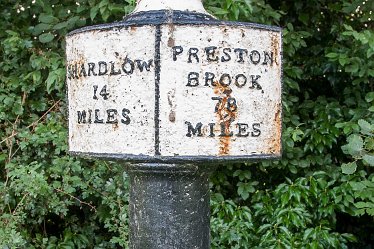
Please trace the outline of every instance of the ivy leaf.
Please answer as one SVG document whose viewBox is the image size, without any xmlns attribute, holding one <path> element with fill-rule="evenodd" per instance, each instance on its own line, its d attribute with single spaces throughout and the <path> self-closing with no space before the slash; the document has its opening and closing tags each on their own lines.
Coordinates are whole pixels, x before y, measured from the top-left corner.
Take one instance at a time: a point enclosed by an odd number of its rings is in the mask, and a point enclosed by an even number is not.
<svg viewBox="0 0 374 249">
<path fill-rule="evenodd" d="M 6 160 L 8 156 L 5 154 L 0 154 L 0 162 L 2 162 Z"/>
<path fill-rule="evenodd" d="M 369 154 L 365 155 L 364 155 L 362 159 L 368 164 L 371 166 L 374 166 L 374 156 L 372 155 L 367 155 Z"/>
<path fill-rule="evenodd" d="M 366 135 L 370 135 L 374 129 L 374 127 L 368 122 L 366 120 L 360 119 L 358 122 L 359 125 L 361 129 L 361 133 Z"/>
<path fill-rule="evenodd" d="M 37 25 L 33 28 L 33 30 L 32 31 L 34 35 L 38 35 L 51 28 L 51 25 L 49 24 L 41 23 Z"/>
<path fill-rule="evenodd" d="M 50 33 L 45 33 L 47 34 L 43 34 L 39 36 L 39 41 L 42 43 L 46 43 L 50 42 L 54 39 L 54 35 Z"/>
<path fill-rule="evenodd" d="M 99 6 L 95 6 L 91 8 L 90 12 L 90 16 L 91 20 L 94 20 L 96 16 L 97 15 L 99 10 Z"/>
<path fill-rule="evenodd" d="M 66 22 L 62 22 L 57 24 L 53 27 L 53 29 L 58 30 L 66 28 L 68 25 L 68 23 Z"/>
<path fill-rule="evenodd" d="M 58 21 L 58 19 L 57 18 L 53 16 L 48 14 L 42 13 L 39 17 L 39 21 L 43 23 L 50 24 Z"/>
<path fill-rule="evenodd" d="M 372 102 L 374 99 L 374 92 L 370 92 L 366 94 L 365 99 L 367 102 Z"/>
<path fill-rule="evenodd" d="M 363 145 L 364 145 L 362 137 L 356 134 L 352 134 L 354 135 L 349 136 L 347 140 L 348 140 L 348 144 L 343 146 L 342 145 L 342 149 L 345 154 L 349 154 L 353 156 L 356 156 L 360 154 L 363 149 Z"/>
<path fill-rule="evenodd" d="M 342 170 L 342 173 L 350 175 L 356 172 L 357 168 L 357 166 L 356 162 L 352 162 L 350 163 L 344 164 L 341 166 Z"/>
</svg>

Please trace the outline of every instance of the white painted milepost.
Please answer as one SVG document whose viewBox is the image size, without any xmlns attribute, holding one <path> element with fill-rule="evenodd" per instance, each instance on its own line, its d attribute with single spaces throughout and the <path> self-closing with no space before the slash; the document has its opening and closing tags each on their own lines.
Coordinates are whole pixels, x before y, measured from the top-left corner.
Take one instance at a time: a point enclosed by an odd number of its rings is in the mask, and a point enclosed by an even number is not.
<svg viewBox="0 0 374 249">
<path fill-rule="evenodd" d="M 139 0 L 135 11 L 120 22 L 83 28 L 70 33 L 66 39 L 67 78 L 69 109 L 69 151 L 74 155 L 132 162 L 124 166 L 129 176 L 129 249 L 210 249 L 209 202 L 209 175 L 214 169 L 214 162 L 238 161 L 242 162 L 254 159 L 272 159 L 281 157 L 281 136 L 282 46 L 281 29 L 277 27 L 244 23 L 219 21 L 205 11 L 201 0 Z"/>
<path fill-rule="evenodd" d="M 69 147 L 71 152 L 90 156 L 124 159 L 139 161 L 210 160 L 236 160 L 256 158 L 275 158 L 281 155 L 281 81 L 282 71 L 281 30 L 275 27 L 252 24 L 218 21 L 205 13 L 200 1 L 196 3 L 165 0 L 160 8 L 173 8 L 189 10 L 203 20 L 173 18 L 170 11 L 165 13 L 164 19 L 141 19 L 142 13 L 157 13 L 157 1 L 140 1 L 135 12 L 122 22 L 109 25 L 84 28 L 67 35 L 67 77 L 69 108 Z M 185 12 L 173 10 L 174 16 Z"/>
</svg>

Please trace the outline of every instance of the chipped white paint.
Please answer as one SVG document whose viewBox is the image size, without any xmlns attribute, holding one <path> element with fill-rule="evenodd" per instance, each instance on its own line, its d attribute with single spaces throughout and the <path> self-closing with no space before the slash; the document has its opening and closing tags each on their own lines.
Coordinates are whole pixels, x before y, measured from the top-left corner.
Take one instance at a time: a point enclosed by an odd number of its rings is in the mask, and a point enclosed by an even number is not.
<svg viewBox="0 0 374 249">
<path fill-rule="evenodd" d="M 214 156 L 276 155 L 280 155 L 281 149 L 280 140 L 281 132 L 281 38 L 280 33 L 245 27 L 209 26 L 166 26 L 162 28 L 163 37 L 161 43 L 160 124 L 160 148 L 163 156 L 195 156 L 199 155 Z M 202 124 L 200 137 L 197 130 L 195 135 L 188 131 L 189 122 L 195 130 L 198 124 Z"/>
<path fill-rule="evenodd" d="M 101 31 L 89 31 L 71 35 L 67 40 L 67 48 L 69 115 L 69 140 L 70 150 L 76 152 L 154 156 L 158 146 L 160 156 L 172 157 L 177 156 L 253 156 L 266 155 L 279 156 L 281 151 L 280 138 L 281 132 L 281 36 L 279 32 L 240 26 L 191 26 L 163 25 L 161 29 L 160 52 L 159 111 L 157 115 L 159 122 L 159 137 L 155 139 L 155 92 L 155 28 L 146 26 L 134 28 L 112 29 Z M 148 43 L 137 42 L 146 38 Z M 148 63 L 148 72 L 144 65 Z"/>
<path fill-rule="evenodd" d="M 217 22 L 217 26 L 201 24 L 187 24 L 179 25 L 168 23 L 159 26 L 147 25 L 136 27 L 112 27 L 90 29 L 69 35 L 66 42 L 68 99 L 69 103 L 69 149 L 73 152 L 102 156 L 131 158 L 139 160 L 158 158 L 181 159 L 186 157 L 221 158 L 279 157 L 281 153 L 281 79 L 282 69 L 281 34 L 280 30 L 262 26 L 235 24 L 223 24 Z M 206 13 L 200 0 L 179 1 L 175 0 L 139 0 L 135 12 L 170 9 Z"/>
<path fill-rule="evenodd" d="M 137 42 L 142 40 L 146 37 L 154 37 L 154 29 L 147 27 L 140 27 L 136 29 L 113 29 L 100 32 L 95 31 L 79 33 L 68 37 L 66 48 L 68 73 L 67 77 L 69 108 L 69 151 L 97 153 L 113 153 L 154 155 L 154 94 L 155 90 L 154 81 L 154 39 L 147 39 L 147 43 Z M 144 67 L 142 73 L 137 64 L 136 60 L 150 64 L 148 72 Z M 77 73 L 73 72 L 77 65 Z M 107 91 L 102 91 L 105 85 Z"/>
<path fill-rule="evenodd" d="M 135 12 L 145 11 L 158 10 L 173 10 L 188 11 L 202 13 L 207 14 L 206 10 L 204 8 L 201 0 L 138 0 L 137 5 L 134 11 Z"/>
</svg>

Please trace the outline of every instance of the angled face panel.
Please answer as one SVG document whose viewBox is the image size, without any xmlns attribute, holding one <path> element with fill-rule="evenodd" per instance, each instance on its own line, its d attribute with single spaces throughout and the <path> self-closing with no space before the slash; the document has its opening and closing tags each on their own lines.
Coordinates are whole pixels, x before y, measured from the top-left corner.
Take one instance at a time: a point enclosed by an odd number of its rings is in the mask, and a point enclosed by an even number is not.
<svg viewBox="0 0 374 249">
<path fill-rule="evenodd" d="M 85 153 L 141 154 L 150 156 L 154 156 L 154 123 L 155 89 L 154 79 L 155 75 L 154 50 L 154 29 L 149 27 L 126 28 L 101 31 L 92 31 L 75 34 L 67 38 L 67 75 L 69 110 L 69 151 Z M 152 37 L 145 42 L 144 37 Z"/>
<path fill-rule="evenodd" d="M 281 117 L 281 33 L 245 27 L 227 26 L 169 26 L 162 27 L 161 56 L 160 107 L 160 151 L 163 156 L 197 156 L 201 155 L 218 157 L 223 156 L 280 155 Z"/>
</svg>

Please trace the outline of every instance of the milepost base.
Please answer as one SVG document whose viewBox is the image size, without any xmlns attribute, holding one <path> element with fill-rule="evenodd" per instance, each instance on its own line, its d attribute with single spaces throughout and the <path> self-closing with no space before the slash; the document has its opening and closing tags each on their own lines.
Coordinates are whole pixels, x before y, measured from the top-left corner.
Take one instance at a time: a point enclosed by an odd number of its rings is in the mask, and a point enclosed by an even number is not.
<svg viewBox="0 0 374 249">
<path fill-rule="evenodd" d="M 209 202 L 210 198 L 209 187 L 209 176 L 214 167 L 193 165 L 177 164 L 166 164 L 147 163 L 143 164 L 134 164 L 127 167 L 127 171 L 130 177 L 130 201 L 129 205 L 130 227 L 130 249 L 210 249 L 210 209 Z"/>
</svg>

